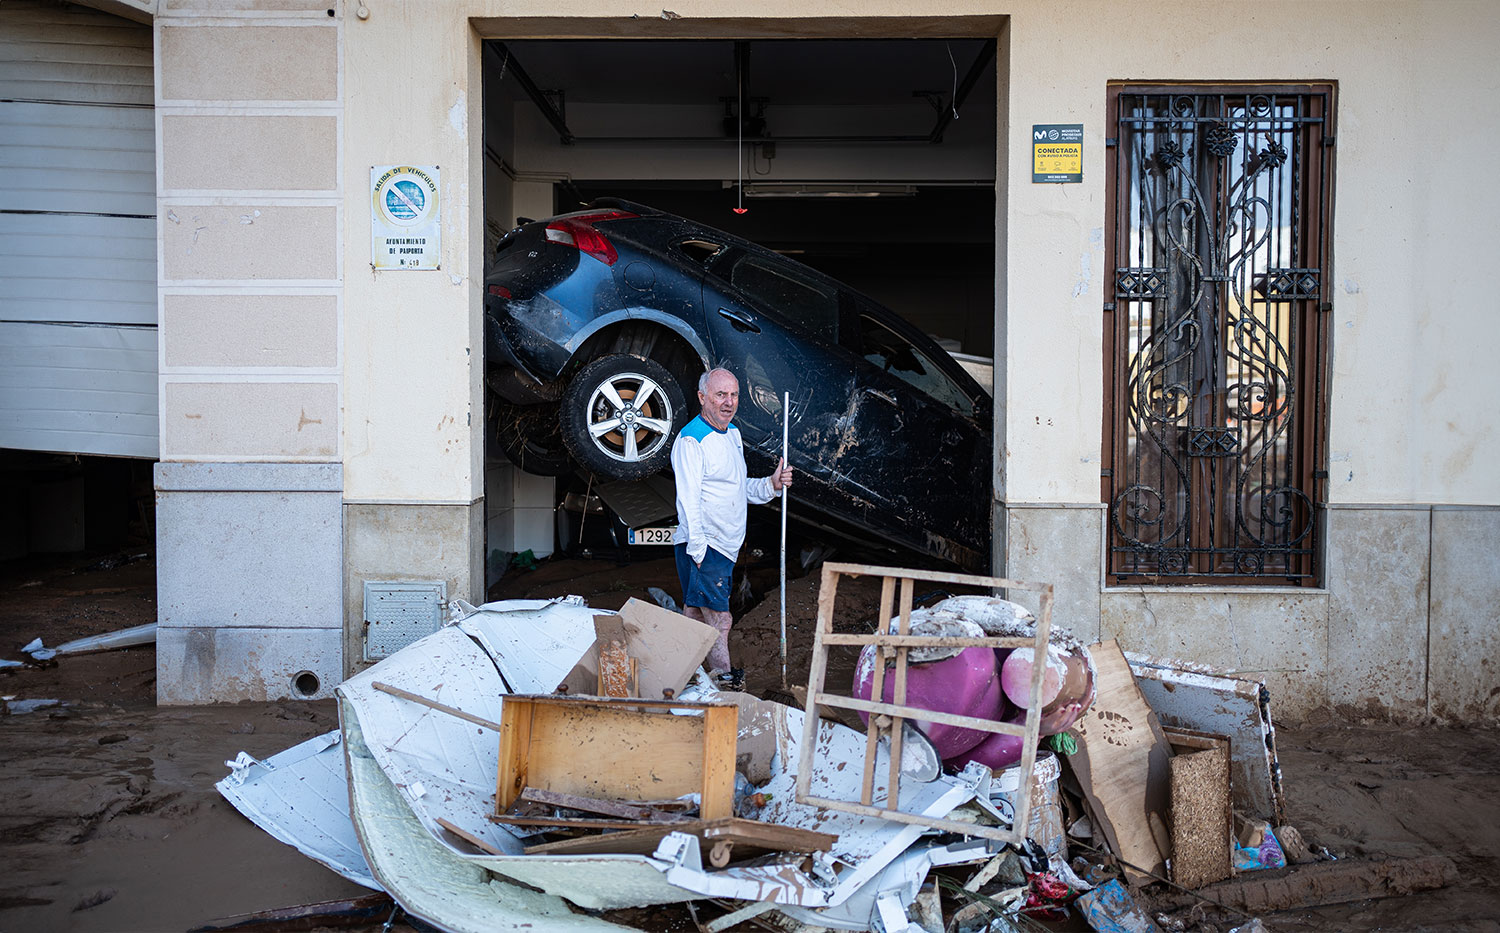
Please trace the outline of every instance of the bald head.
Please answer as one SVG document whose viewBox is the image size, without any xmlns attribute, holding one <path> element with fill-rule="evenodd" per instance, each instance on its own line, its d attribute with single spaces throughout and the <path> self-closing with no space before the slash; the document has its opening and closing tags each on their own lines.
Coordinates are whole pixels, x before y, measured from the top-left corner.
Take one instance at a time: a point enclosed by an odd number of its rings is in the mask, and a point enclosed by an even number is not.
<svg viewBox="0 0 1500 933">
<path fill-rule="evenodd" d="M 721 368 L 713 368 L 700 377 L 698 397 L 703 418 L 719 431 L 725 430 L 737 411 L 739 392 L 739 384 L 737 378 L 728 370 Z"/>
</svg>

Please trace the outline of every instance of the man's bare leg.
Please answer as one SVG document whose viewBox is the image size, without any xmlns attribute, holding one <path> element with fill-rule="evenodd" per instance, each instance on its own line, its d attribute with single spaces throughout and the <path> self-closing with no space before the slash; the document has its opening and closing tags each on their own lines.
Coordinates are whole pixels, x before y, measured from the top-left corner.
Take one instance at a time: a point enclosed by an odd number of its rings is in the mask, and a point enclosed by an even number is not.
<svg viewBox="0 0 1500 933">
<path fill-rule="evenodd" d="M 728 638 L 732 622 L 731 612 L 710 609 L 703 607 L 684 607 L 684 614 L 688 617 L 704 623 L 716 629 L 719 634 L 707 657 L 708 665 L 711 671 L 729 671 L 731 667 Z"/>
</svg>

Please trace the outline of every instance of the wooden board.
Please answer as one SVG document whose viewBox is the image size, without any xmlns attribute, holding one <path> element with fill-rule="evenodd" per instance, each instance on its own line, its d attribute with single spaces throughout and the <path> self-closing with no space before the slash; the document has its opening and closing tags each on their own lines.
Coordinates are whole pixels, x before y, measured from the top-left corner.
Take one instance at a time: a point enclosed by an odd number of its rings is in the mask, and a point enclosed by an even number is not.
<svg viewBox="0 0 1500 933">
<path fill-rule="evenodd" d="M 553 696 L 507 696 L 502 711 L 496 814 L 503 815 L 526 787 L 590 797 L 630 801 L 654 800 L 696 793 L 701 795 L 700 816 L 705 819 L 729 818 L 733 811 L 733 783 L 737 730 L 737 708 L 729 705 L 590 699 Z M 701 710 L 702 715 L 674 715 L 673 709 Z"/>
<path fill-rule="evenodd" d="M 1117 644 L 1113 640 L 1089 647 L 1096 670 L 1097 697 L 1092 707 L 1074 726 L 1079 748 L 1068 760 L 1111 851 L 1134 868 L 1126 867 L 1127 877 L 1133 885 L 1146 879 L 1145 871 L 1162 875 L 1171 852 L 1166 823 L 1170 803 L 1170 748 L 1154 711 L 1147 705 Z"/>
<path fill-rule="evenodd" d="M 529 846 L 524 850 L 526 855 L 547 854 L 650 854 L 668 833 L 678 831 L 694 835 L 704 842 L 727 841 L 734 845 L 735 859 L 773 851 L 808 852 L 828 850 L 836 839 L 835 835 L 739 818 L 708 821 L 699 820 L 675 825 L 644 827 Z"/>
<path fill-rule="evenodd" d="M 1185 888 L 1194 889 L 1230 877 L 1232 870 L 1232 811 L 1230 783 L 1230 747 L 1228 738 L 1176 733 L 1168 730 L 1166 734 L 1176 754 L 1170 759 L 1171 781 L 1170 823 L 1172 844 L 1171 879 Z"/>
</svg>

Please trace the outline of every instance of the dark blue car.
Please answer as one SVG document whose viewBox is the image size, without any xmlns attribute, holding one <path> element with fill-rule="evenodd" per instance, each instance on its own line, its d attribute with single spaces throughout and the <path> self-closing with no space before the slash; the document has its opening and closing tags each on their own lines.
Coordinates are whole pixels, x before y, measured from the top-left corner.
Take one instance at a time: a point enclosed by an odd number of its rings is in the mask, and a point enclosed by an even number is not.
<svg viewBox="0 0 1500 933">
<path fill-rule="evenodd" d="M 732 370 L 742 382 L 738 416 L 752 476 L 771 472 L 782 445 L 783 393 L 790 394 L 790 462 L 798 474 L 792 514 L 835 531 L 886 542 L 971 571 L 989 571 L 992 443 L 990 397 L 943 349 L 888 308 L 800 263 L 719 230 L 630 202 L 603 198 L 584 210 L 518 226 L 501 241 L 485 285 L 491 438 L 524 470 L 558 476 L 580 467 L 604 479 L 638 479 L 668 468 L 674 434 L 696 411 L 696 379 L 716 362 Z"/>
</svg>

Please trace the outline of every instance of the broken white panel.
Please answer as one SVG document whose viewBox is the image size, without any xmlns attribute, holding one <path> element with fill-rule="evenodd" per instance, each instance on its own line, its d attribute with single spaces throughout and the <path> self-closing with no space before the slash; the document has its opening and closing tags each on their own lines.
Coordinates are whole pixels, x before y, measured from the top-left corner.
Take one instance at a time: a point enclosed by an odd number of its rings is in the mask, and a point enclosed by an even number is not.
<svg viewBox="0 0 1500 933">
<path fill-rule="evenodd" d="M 476 856 L 469 859 L 471 863 L 549 894 L 559 896 L 580 907 L 591 910 L 607 910 L 682 902 L 701 898 L 701 894 L 673 885 L 665 875 L 666 863 L 641 855 L 590 854 L 586 855 Z"/>
<path fill-rule="evenodd" d="M 761 821 L 833 834 L 837 837 L 828 853 L 813 860 L 839 864 L 835 878 L 823 880 L 797 870 L 794 863 L 704 871 L 698 858 L 697 839 L 676 834 L 668 837 L 654 855 L 673 864 L 665 871 L 669 882 L 707 896 L 769 901 L 806 907 L 827 907 L 842 904 L 908 850 L 930 828 L 796 803 L 795 778 L 788 765 L 799 760 L 803 711 L 773 703 L 777 748 L 770 781 L 760 789 L 772 798 L 756 817 Z M 866 736 L 836 723 L 819 721 L 810 793 L 831 799 L 858 800 Z M 927 783 L 908 779 L 900 781 L 902 810 L 942 819 L 986 789 L 990 770 L 974 764 L 957 776 L 946 775 Z M 889 769 L 886 749 L 881 747 L 876 759 L 876 795 L 882 795 Z"/>
<path fill-rule="evenodd" d="M 593 619 L 595 615 L 614 615 L 612 611 L 589 608 L 580 597 L 571 596 L 557 600 L 508 600 L 485 604 L 456 623 L 457 627 L 479 642 L 493 658 L 511 692 L 519 694 L 550 694 L 564 681 L 577 663 L 593 646 L 596 638 Z"/>
<path fill-rule="evenodd" d="M 22 649 L 38 660 L 48 660 L 58 655 L 77 654 L 136 646 L 155 643 L 157 639 L 157 623 L 153 622 L 129 628 L 68 641 L 52 649 L 45 648 L 38 637 Z"/>
<path fill-rule="evenodd" d="M 852 867 L 839 874 L 837 889 L 822 906 L 831 906 L 844 901 L 929 829 L 925 827 L 796 803 L 794 766 L 799 761 L 804 711 L 778 705 L 776 719 L 777 751 L 771 781 L 760 789 L 772 796 L 757 818 L 764 821 L 837 835 L 830 856 Z M 808 794 L 834 800 L 859 801 L 867 736 L 840 724 L 819 720 Z M 944 817 L 988 787 L 989 769 L 973 764 L 956 776 L 945 775 L 929 784 L 906 778 L 899 781 L 901 810 L 936 818 Z M 887 745 L 877 747 L 873 800 L 885 800 L 889 770 Z"/>
<path fill-rule="evenodd" d="M 665 864 L 664 875 L 668 881 L 701 897 L 793 904 L 825 904 L 831 892 L 831 886 L 803 872 L 798 866 L 807 858 L 801 853 L 781 854 L 760 862 L 716 871 L 704 870 L 699 838 L 686 833 L 675 832 L 667 835 L 652 855 Z"/>
<path fill-rule="evenodd" d="M 1237 811 L 1278 824 L 1284 821 L 1280 767 L 1275 748 L 1275 735 L 1269 709 L 1269 692 L 1262 681 L 1216 673 L 1207 667 L 1124 652 L 1141 693 L 1165 727 L 1206 732 L 1230 737 L 1231 793 Z"/>
<path fill-rule="evenodd" d="M 416 642 L 342 683 L 335 692 L 360 714 L 371 753 L 424 826 L 456 852 L 469 851 L 436 823 L 442 817 L 502 852 L 521 853 L 522 842 L 501 825 L 490 821 L 499 761 L 499 736 L 497 731 L 415 702 L 374 689 L 378 681 L 498 724 L 506 689 L 490 656 L 461 629 L 450 625 Z"/>
<path fill-rule="evenodd" d="M 289 845 L 347 879 L 368 888 L 380 890 L 363 855 L 350 818 L 348 784 L 338 730 L 308 740 L 260 762 L 243 752 L 232 762 L 226 762 L 232 773 L 214 785 L 220 794 L 251 821 L 285 845 Z"/>
<path fill-rule="evenodd" d="M 915 845 L 904 852 L 841 904 L 830 908 L 815 910 L 789 906 L 780 908 L 787 915 L 805 924 L 836 929 L 860 931 L 871 929 L 878 912 L 878 902 L 883 897 L 895 895 L 904 914 L 915 900 L 932 867 L 978 861 L 993 856 L 982 839 L 939 847 Z"/>
<path fill-rule="evenodd" d="M 562 899 L 528 890 L 494 877 L 474 860 L 466 859 L 439 843 L 417 818 L 379 764 L 367 742 L 362 713 L 349 699 L 340 697 L 340 714 L 347 766 L 351 817 L 375 880 L 411 915 L 447 933 L 625 933 L 631 929 L 572 911 Z"/>
</svg>

